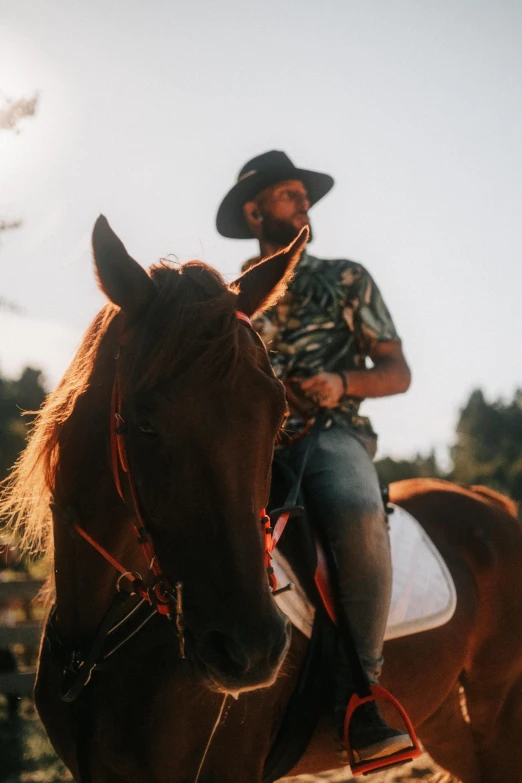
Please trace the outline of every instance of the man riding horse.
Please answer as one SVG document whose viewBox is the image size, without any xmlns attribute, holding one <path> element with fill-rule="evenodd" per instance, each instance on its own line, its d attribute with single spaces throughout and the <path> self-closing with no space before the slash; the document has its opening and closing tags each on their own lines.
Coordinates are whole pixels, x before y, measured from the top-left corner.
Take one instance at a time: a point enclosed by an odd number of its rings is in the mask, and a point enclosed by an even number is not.
<svg viewBox="0 0 522 783">
<path fill-rule="evenodd" d="M 302 488 L 313 517 L 328 539 L 337 565 L 340 602 L 345 612 L 361 662 L 371 684 L 377 684 L 381 672 L 383 640 L 391 597 L 392 569 L 386 515 L 374 463 L 377 437 L 368 418 L 359 415 L 359 406 L 365 397 L 383 397 L 407 391 L 411 377 L 392 318 L 373 279 L 361 264 L 345 259 L 323 259 L 304 252 L 284 298 L 254 323 L 269 350 L 274 373 L 286 384 L 290 415 L 285 428 L 289 434 L 288 443 L 281 447 L 281 456 L 297 472 L 307 446 L 306 428 L 319 409 L 327 409 L 325 421 L 305 465 Z M 333 188 L 334 179 L 326 174 L 297 168 L 283 151 L 271 150 L 248 161 L 240 171 L 236 183 L 224 198 L 217 213 L 217 229 L 224 237 L 259 240 L 260 255 L 244 263 L 244 270 L 289 244 L 309 221 L 308 210 Z M 412 744 L 408 734 L 387 725 L 373 700 L 357 708 L 350 725 L 350 744 L 357 760 L 370 760 L 402 750 Z M 337 734 L 342 738 L 345 713 L 354 685 L 345 653 L 340 649 L 334 710 Z M 366 358 L 371 359 L 372 367 L 366 367 Z"/>
</svg>

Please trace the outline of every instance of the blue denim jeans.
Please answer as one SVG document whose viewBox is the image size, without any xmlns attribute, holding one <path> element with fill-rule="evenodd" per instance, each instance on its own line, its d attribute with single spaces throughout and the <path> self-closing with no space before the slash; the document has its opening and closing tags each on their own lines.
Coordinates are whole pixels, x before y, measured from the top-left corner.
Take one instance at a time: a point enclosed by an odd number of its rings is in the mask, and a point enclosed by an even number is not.
<svg viewBox="0 0 522 783">
<path fill-rule="evenodd" d="M 383 642 L 391 596 L 392 572 L 388 527 L 378 478 L 372 459 L 375 449 L 375 440 L 359 436 L 347 428 L 334 424 L 320 431 L 315 449 L 308 457 L 303 478 L 302 489 L 308 511 L 316 524 L 324 531 L 330 543 L 338 568 L 340 599 L 346 614 L 362 664 L 371 682 L 377 683 L 381 670 Z M 281 450 L 281 455 L 295 472 L 299 471 L 307 437 Z"/>
</svg>

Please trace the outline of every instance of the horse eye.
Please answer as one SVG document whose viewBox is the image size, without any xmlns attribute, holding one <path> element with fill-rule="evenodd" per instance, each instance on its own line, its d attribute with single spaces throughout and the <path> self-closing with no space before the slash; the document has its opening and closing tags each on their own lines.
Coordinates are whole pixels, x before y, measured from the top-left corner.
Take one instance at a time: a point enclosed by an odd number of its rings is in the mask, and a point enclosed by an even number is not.
<svg viewBox="0 0 522 783">
<path fill-rule="evenodd" d="M 138 424 L 138 426 L 139 430 L 143 433 L 149 435 L 157 435 L 157 433 L 153 426 L 147 421 L 143 421 Z"/>
</svg>

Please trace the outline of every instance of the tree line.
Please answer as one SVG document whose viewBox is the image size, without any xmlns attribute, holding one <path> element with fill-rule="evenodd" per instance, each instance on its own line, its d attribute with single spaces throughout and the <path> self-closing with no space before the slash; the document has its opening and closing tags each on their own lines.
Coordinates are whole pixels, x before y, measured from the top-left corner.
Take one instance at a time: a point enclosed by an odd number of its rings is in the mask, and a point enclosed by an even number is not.
<svg viewBox="0 0 522 783">
<path fill-rule="evenodd" d="M 452 468 L 445 472 L 439 464 L 434 452 L 425 455 L 419 454 L 412 459 L 393 459 L 389 456 L 377 461 L 376 465 L 381 481 L 388 483 L 406 478 L 438 477 L 466 485 L 482 484 L 508 495 L 522 506 L 522 390 L 517 390 L 510 401 L 500 399 L 488 403 L 481 390 L 474 390 L 461 411 L 456 430 L 454 443 L 450 449 Z M 6 477 L 19 452 L 23 449 L 34 414 L 23 414 L 28 411 L 37 411 L 46 397 L 41 371 L 29 367 L 24 369 L 18 379 L 7 379 L 0 374 L 0 480 Z"/>
<path fill-rule="evenodd" d="M 474 390 L 460 413 L 454 443 L 450 449 L 452 468 L 445 472 L 438 463 L 434 451 L 426 455 L 418 454 L 411 460 L 386 457 L 375 463 L 382 482 L 386 483 L 409 478 L 438 477 L 467 485 L 482 484 L 508 495 L 522 506 L 522 390 L 516 390 L 512 400 L 487 402 L 481 390 Z M 3 378 L 0 373 L 0 481 L 4 478 L 24 445 L 31 416 L 21 417 L 21 411 L 36 411 L 46 396 L 39 370 L 26 368 L 17 380 Z M 38 103 L 38 94 L 29 98 L 5 99 L 0 92 L 0 131 L 20 132 L 20 124 L 25 118 L 34 116 Z M 20 220 L 5 220 L 0 214 L 0 232 L 20 226 Z M 0 297 L 0 308 L 14 309 L 16 306 Z"/>
<path fill-rule="evenodd" d="M 511 400 L 498 399 L 489 403 L 481 390 L 476 389 L 470 395 L 460 414 L 455 433 L 455 440 L 450 449 L 452 468 L 445 472 L 438 463 L 434 452 L 424 455 L 419 454 L 411 460 L 394 460 L 388 457 L 375 463 L 382 481 L 387 483 L 407 478 L 438 477 L 466 485 L 481 484 L 507 495 L 522 506 L 522 389 L 517 390 Z"/>
</svg>

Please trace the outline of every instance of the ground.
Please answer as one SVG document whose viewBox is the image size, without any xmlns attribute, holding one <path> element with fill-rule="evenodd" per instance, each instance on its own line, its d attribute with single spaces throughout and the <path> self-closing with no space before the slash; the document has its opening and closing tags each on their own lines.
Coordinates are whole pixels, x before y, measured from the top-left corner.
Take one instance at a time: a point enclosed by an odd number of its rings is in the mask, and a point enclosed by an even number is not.
<svg viewBox="0 0 522 783">
<path fill-rule="evenodd" d="M 459 783 L 455 779 L 442 772 L 426 753 L 414 762 L 410 764 L 392 768 L 389 772 L 365 777 L 354 778 L 342 772 L 324 773 L 319 776 L 302 776 L 284 779 L 284 783 L 344 783 L 351 780 L 367 783 L 408 783 L 412 781 L 425 781 L 425 783 Z"/>
<path fill-rule="evenodd" d="M 57 783 L 72 780 L 64 766 L 57 759 L 52 750 L 30 699 L 22 699 L 17 716 L 9 715 L 6 700 L 0 696 L 0 783 Z M 421 780 L 427 783 L 450 783 L 450 779 L 441 775 L 429 757 L 423 756 L 411 765 L 395 768 L 385 775 L 375 775 L 371 777 L 357 778 L 358 781 L 369 783 L 404 783 Z M 354 779 L 344 773 L 325 774 L 318 776 L 301 776 L 297 778 L 286 778 L 284 783 L 341 783 Z"/>
<path fill-rule="evenodd" d="M 6 700 L 0 696 L 0 783 L 56 783 L 63 781 L 71 781 L 71 777 L 61 762 L 56 758 L 30 699 L 22 699 L 16 716 L 9 713 Z"/>
</svg>

